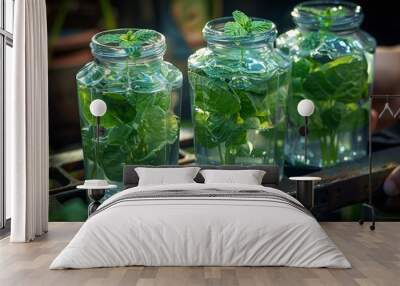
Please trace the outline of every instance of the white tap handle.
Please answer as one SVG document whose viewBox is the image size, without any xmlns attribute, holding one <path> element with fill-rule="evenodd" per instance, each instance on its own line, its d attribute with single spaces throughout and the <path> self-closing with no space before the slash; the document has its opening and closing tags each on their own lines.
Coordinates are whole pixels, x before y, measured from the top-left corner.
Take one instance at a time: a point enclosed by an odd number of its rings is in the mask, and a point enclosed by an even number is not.
<svg viewBox="0 0 400 286">
<path fill-rule="evenodd" d="M 106 104 L 103 100 L 99 99 L 96 99 L 92 101 L 90 105 L 90 110 L 91 114 L 97 117 L 101 117 L 102 116 L 106 113 L 107 109 L 107 105 Z"/>
<path fill-rule="evenodd" d="M 314 112 L 315 111 L 315 107 L 314 102 L 308 99 L 303 99 L 298 103 L 297 108 L 298 113 L 303 117 L 307 117 L 311 116 Z"/>
</svg>

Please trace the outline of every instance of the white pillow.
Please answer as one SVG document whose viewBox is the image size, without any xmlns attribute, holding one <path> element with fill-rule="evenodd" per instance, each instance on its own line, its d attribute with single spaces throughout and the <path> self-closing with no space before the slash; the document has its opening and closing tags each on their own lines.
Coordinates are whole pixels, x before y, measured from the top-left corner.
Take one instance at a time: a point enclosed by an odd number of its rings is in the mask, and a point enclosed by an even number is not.
<svg viewBox="0 0 400 286">
<path fill-rule="evenodd" d="M 233 183 L 240 184 L 257 185 L 261 185 L 264 176 L 266 172 L 261 170 L 225 170 L 205 169 L 200 172 L 205 180 L 205 184 L 214 183 Z"/>
<path fill-rule="evenodd" d="M 139 179 L 138 186 L 154 185 L 175 184 L 195 183 L 194 179 L 201 168 L 197 167 L 172 168 L 154 168 L 138 167 L 134 169 L 138 175 Z"/>
</svg>

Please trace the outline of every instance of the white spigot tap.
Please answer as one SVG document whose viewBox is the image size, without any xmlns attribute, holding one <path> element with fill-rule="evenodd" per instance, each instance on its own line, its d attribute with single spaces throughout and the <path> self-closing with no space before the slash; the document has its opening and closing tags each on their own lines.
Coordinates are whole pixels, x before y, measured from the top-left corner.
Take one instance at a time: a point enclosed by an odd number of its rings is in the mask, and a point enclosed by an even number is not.
<svg viewBox="0 0 400 286">
<path fill-rule="evenodd" d="M 92 101 L 90 105 L 90 110 L 91 114 L 95 116 L 95 117 L 99 117 L 103 116 L 106 112 L 107 110 L 107 106 L 105 102 L 103 100 L 99 99 L 96 99 Z"/>
<path fill-rule="evenodd" d="M 315 110 L 315 107 L 314 102 L 308 99 L 304 99 L 299 102 L 297 106 L 297 110 L 300 115 L 300 116 L 304 117 L 305 124 L 304 127 L 304 163 L 307 164 L 307 156 L 308 132 L 309 134 L 308 125 L 308 118 L 313 114 Z"/>
<path fill-rule="evenodd" d="M 298 113 L 303 117 L 307 117 L 311 116 L 314 112 L 315 108 L 314 102 L 308 99 L 303 99 L 298 103 L 297 108 Z"/>
<path fill-rule="evenodd" d="M 96 119 L 96 137 L 95 158 L 95 163 L 93 168 L 94 180 L 97 176 L 97 171 L 98 157 L 100 142 L 100 121 L 101 117 L 105 114 L 107 110 L 107 106 L 105 102 L 103 100 L 99 99 L 95 99 L 90 103 L 90 107 L 89 108 L 91 113 Z"/>
</svg>

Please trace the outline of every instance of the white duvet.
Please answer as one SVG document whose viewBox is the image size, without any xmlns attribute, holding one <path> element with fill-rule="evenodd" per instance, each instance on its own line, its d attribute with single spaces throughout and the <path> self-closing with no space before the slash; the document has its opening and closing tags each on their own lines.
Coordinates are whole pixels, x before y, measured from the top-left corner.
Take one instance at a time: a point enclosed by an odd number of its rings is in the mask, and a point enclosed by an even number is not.
<svg viewBox="0 0 400 286">
<path fill-rule="evenodd" d="M 283 196 L 292 201 L 297 201 L 279 190 L 260 186 L 231 184 L 195 184 L 187 184 L 137 187 L 125 190 L 106 200 L 100 207 L 104 209 L 87 220 L 73 239 L 51 264 L 49 269 L 105 267 L 136 265 L 155 266 L 273 266 L 316 267 L 351 268 L 350 264 L 313 217 L 288 204 L 254 198 L 190 198 L 160 198 L 126 201 L 108 205 L 131 192 L 178 190 L 202 190 L 212 188 L 220 190 L 260 190 Z"/>
</svg>

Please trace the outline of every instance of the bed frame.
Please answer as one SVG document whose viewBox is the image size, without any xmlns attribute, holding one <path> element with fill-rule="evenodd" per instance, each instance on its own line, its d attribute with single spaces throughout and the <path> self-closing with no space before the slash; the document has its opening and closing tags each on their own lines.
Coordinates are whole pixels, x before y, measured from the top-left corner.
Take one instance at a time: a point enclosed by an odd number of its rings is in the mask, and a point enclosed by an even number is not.
<svg viewBox="0 0 400 286">
<path fill-rule="evenodd" d="M 279 184 L 280 180 L 280 170 L 278 166 L 270 165 L 250 165 L 246 166 L 236 165 L 222 165 L 218 166 L 212 165 L 187 165 L 189 166 L 173 165 L 152 166 L 146 165 L 125 165 L 123 172 L 123 179 L 124 189 L 135 187 L 138 185 L 139 177 L 135 170 L 136 167 L 161 168 L 179 168 L 196 166 L 202 169 L 208 169 L 231 170 L 247 170 L 251 169 L 259 170 L 263 170 L 267 173 L 263 176 L 262 184 L 264 186 L 277 188 Z M 204 179 L 200 173 L 193 179 L 198 183 L 204 183 Z"/>
</svg>

